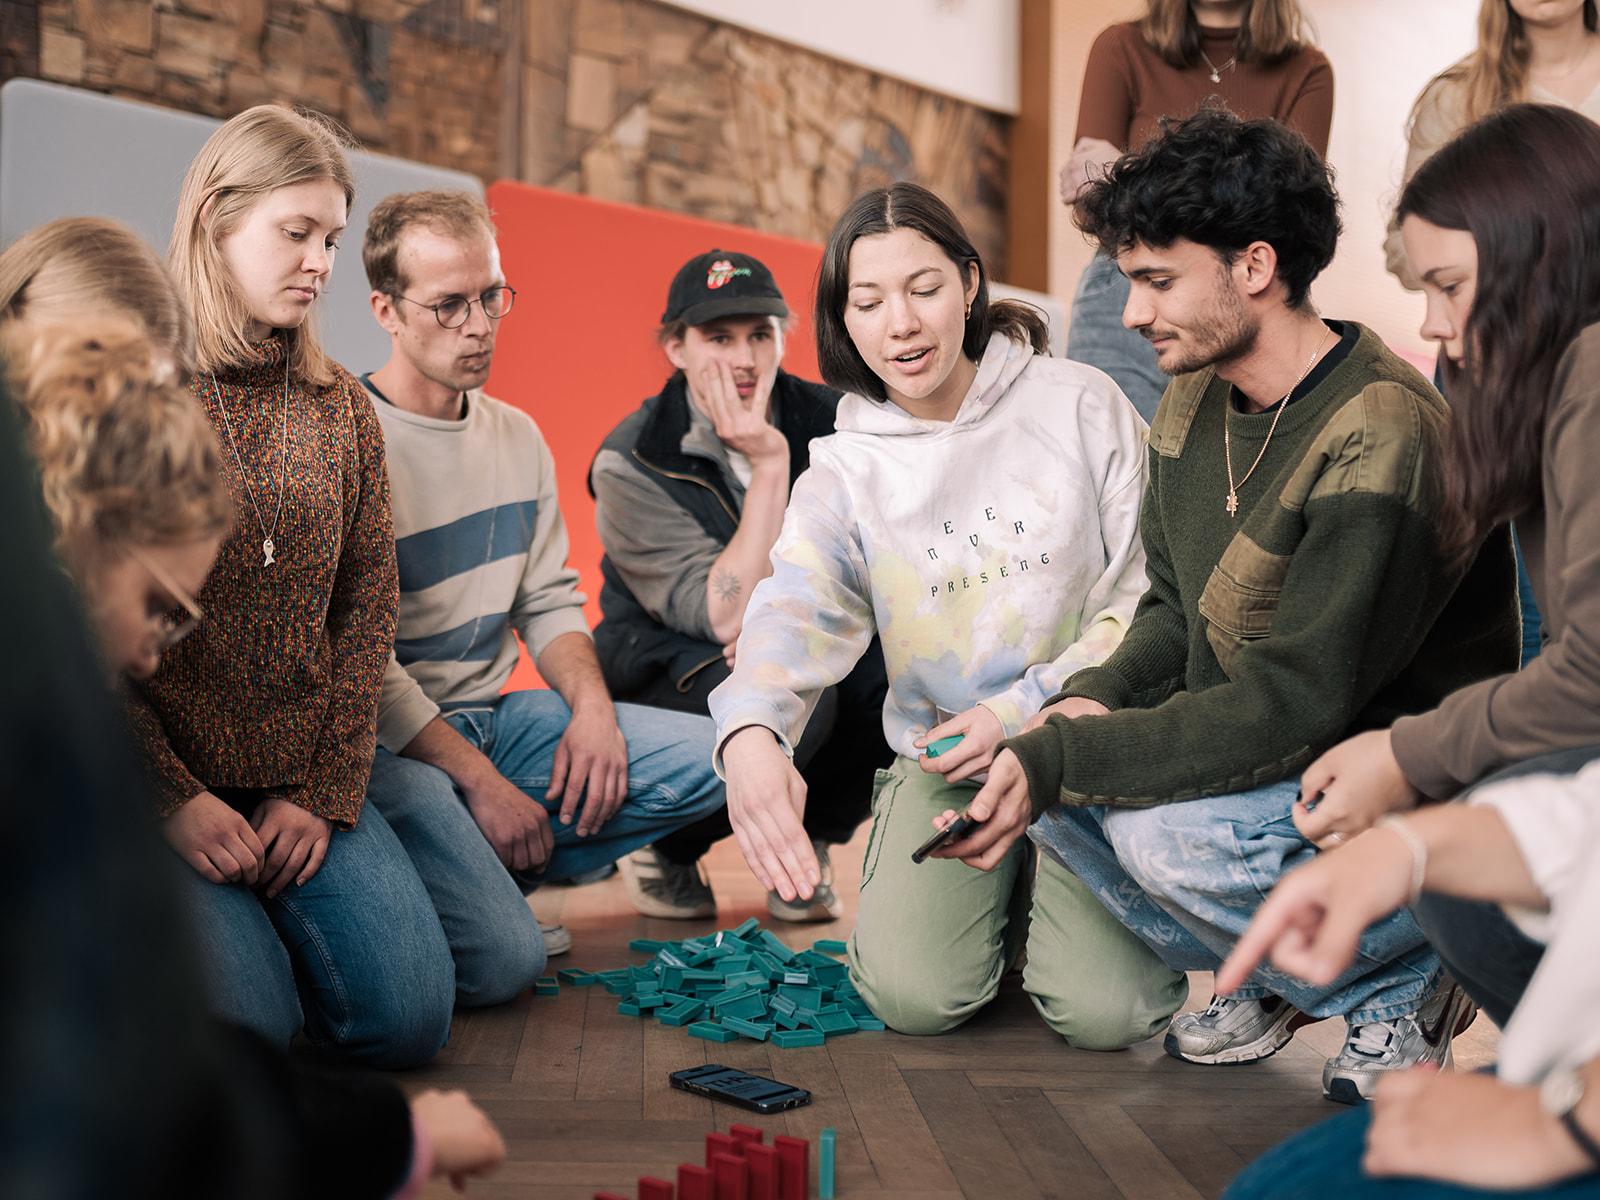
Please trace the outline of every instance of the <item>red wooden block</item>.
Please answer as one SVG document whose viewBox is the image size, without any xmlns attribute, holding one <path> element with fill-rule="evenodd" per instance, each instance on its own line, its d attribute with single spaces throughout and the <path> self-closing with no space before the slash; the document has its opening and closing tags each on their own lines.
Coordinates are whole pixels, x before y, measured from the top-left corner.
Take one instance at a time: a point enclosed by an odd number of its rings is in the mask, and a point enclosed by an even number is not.
<svg viewBox="0 0 1600 1200">
<path fill-rule="evenodd" d="M 738 1158 L 743 1156 L 737 1142 L 732 1136 L 714 1132 L 705 1134 L 705 1166 L 709 1168 L 713 1167 L 715 1158 L 719 1153 Z"/>
<path fill-rule="evenodd" d="M 774 1140 L 774 1147 L 778 1154 L 780 1162 L 780 1200 L 808 1200 L 810 1190 L 809 1183 L 809 1140 L 777 1135 Z"/>
<path fill-rule="evenodd" d="M 674 1189 L 671 1182 L 654 1177 L 641 1177 L 638 1181 L 637 1194 L 639 1200 L 673 1200 Z"/>
<path fill-rule="evenodd" d="M 677 1170 L 678 1200 L 714 1200 L 712 1171 L 707 1168 L 689 1164 L 681 1164 Z"/>
<path fill-rule="evenodd" d="M 716 1200 L 748 1200 L 749 1180 L 748 1165 L 743 1158 L 730 1155 L 718 1154 L 713 1164 L 715 1183 Z"/>
<path fill-rule="evenodd" d="M 777 1150 L 764 1145 L 747 1145 L 745 1149 L 750 1179 L 749 1200 L 780 1200 L 780 1162 Z"/>
<path fill-rule="evenodd" d="M 764 1133 L 761 1129 L 741 1124 L 732 1124 L 729 1128 L 729 1133 L 740 1146 L 742 1150 L 750 1144 L 762 1145 L 764 1141 Z"/>
</svg>

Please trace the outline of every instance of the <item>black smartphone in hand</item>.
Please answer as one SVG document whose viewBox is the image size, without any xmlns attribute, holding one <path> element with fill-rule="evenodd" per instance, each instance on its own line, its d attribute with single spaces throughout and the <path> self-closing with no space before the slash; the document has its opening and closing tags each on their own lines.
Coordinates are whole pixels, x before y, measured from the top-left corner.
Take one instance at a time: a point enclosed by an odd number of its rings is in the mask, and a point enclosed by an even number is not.
<svg viewBox="0 0 1600 1200">
<path fill-rule="evenodd" d="M 981 823 L 970 816 L 967 812 L 963 812 L 942 829 L 937 831 L 911 854 L 911 861 L 915 864 L 920 864 L 931 853 L 942 846 L 950 844 L 960 840 Z"/>
</svg>

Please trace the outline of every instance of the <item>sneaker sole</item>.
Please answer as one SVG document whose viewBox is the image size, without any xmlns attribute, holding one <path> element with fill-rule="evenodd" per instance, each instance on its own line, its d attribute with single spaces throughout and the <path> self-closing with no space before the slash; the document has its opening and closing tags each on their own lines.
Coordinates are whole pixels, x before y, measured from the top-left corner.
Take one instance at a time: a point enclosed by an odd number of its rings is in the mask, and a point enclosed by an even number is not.
<svg viewBox="0 0 1600 1200">
<path fill-rule="evenodd" d="M 802 905 L 790 905 L 780 900 L 774 901 L 770 896 L 767 907 L 769 913 L 774 919 L 795 924 L 822 923 L 839 919 L 843 913 L 843 904 L 837 900 L 831 905 L 810 903 Z"/>
<path fill-rule="evenodd" d="M 563 930 L 560 936 L 543 935 L 547 958 L 559 957 L 571 952 L 573 941 L 570 934 Z"/>
<path fill-rule="evenodd" d="M 716 916 L 717 909 L 714 902 L 700 905 L 692 908 L 675 907 L 642 894 L 635 894 L 630 891 L 628 899 L 637 912 L 644 916 L 670 920 L 695 920 L 708 918 Z"/>
<path fill-rule="evenodd" d="M 1272 1056 L 1291 1041 L 1294 1031 L 1318 1020 L 1294 1009 L 1286 1021 L 1272 1025 L 1263 1036 L 1250 1043 L 1208 1055 L 1197 1055 L 1184 1052 L 1175 1036 L 1169 1031 L 1163 1039 L 1163 1049 L 1168 1055 L 1181 1061 L 1202 1065 L 1243 1065 L 1261 1061 Z"/>
</svg>

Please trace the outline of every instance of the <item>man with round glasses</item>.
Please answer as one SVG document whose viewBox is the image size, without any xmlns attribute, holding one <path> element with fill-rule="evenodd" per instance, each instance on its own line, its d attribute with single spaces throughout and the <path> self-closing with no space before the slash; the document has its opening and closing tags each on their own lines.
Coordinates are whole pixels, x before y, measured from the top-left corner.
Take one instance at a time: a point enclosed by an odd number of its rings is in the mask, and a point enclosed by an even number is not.
<svg viewBox="0 0 1600 1200">
<path fill-rule="evenodd" d="M 379 706 L 377 753 L 367 795 L 405 844 L 434 902 L 457 963 L 458 986 L 495 975 L 479 961 L 498 940 L 483 928 L 486 913 L 504 913 L 504 891 L 586 875 L 724 805 L 723 789 L 710 767 L 712 728 L 707 718 L 612 702 L 602 676 L 571 567 L 551 452 L 528 415 L 485 394 L 499 323 L 511 311 L 515 294 L 502 273 L 491 217 L 481 198 L 468 192 L 422 190 L 380 200 L 369 217 L 363 252 L 373 315 L 392 341 L 389 361 L 365 377 L 385 434 L 401 585 L 400 620 Z M 552 689 L 501 693 L 519 657 L 519 637 Z M 561 954 L 572 944 L 564 928 L 544 926 L 546 953 Z M 510 995 L 533 982 L 530 976 L 502 989 Z"/>
</svg>

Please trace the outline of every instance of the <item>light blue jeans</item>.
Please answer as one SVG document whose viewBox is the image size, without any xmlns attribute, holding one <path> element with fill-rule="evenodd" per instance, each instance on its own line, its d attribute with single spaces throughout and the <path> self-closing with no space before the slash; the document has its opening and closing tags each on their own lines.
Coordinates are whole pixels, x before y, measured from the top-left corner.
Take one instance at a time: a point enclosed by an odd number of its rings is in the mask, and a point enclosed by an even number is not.
<svg viewBox="0 0 1600 1200">
<path fill-rule="evenodd" d="M 1233 947 L 1267 894 L 1286 871 L 1311 859 L 1317 853 L 1292 824 L 1296 782 L 1285 781 L 1245 792 L 1142 808 L 1053 806 L 1034 824 L 1029 833 L 1042 849 L 1079 877 L 1118 918 L 1176 970 L 1215 970 Z M 1410 913 L 1403 910 L 1370 927 L 1361 939 L 1355 964 L 1328 987 L 1313 987 L 1264 965 L 1236 995 L 1249 1000 L 1276 994 L 1315 1018 L 1343 1016 L 1356 1023 L 1390 1019 L 1416 1010 L 1439 974 L 1439 962 Z"/>
<path fill-rule="evenodd" d="M 435 766 L 378 750 L 368 790 L 367 806 L 379 810 L 394 828 L 431 900 L 455 963 L 457 998 L 464 1004 L 497 1004 L 529 986 L 546 965 L 543 941 L 523 894 L 540 883 L 587 874 L 724 805 L 724 788 L 710 766 L 715 728 L 707 717 L 629 704 L 616 705 L 617 720 L 628 746 L 628 794 L 621 808 L 600 830 L 583 838 L 558 819 L 560 801 L 547 801 L 555 752 L 572 713 L 553 690 L 511 692 L 489 706 L 458 709 L 445 715 L 450 725 L 490 760 L 501 775 L 548 810 L 555 849 L 543 872 L 511 873 L 502 865 L 473 819 L 452 779 Z"/>
<path fill-rule="evenodd" d="M 416 1067 L 432 1058 L 448 1039 L 455 981 L 449 945 L 416 868 L 383 816 L 367 805 L 354 829 L 334 832 L 322 868 L 303 886 L 290 885 L 271 901 L 241 884 L 214 885 L 189 868 L 181 870 L 189 909 L 202 952 L 213 1011 L 285 1046 L 302 1027 L 311 1041 L 345 1057 L 388 1068 Z M 226 799 L 247 816 L 254 806 L 229 793 Z"/>
<path fill-rule="evenodd" d="M 1169 380 L 1157 366 L 1157 354 L 1144 337 L 1123 325 L 1123 315 L 1130 293 L 1129 282 L 1110 257 L 1100 252 L 1083 271 L 1073 301 L 1065 357 L 1093 365 L 1111 376 L 1147 423 L 1152 420 Z"/>
</svg>

